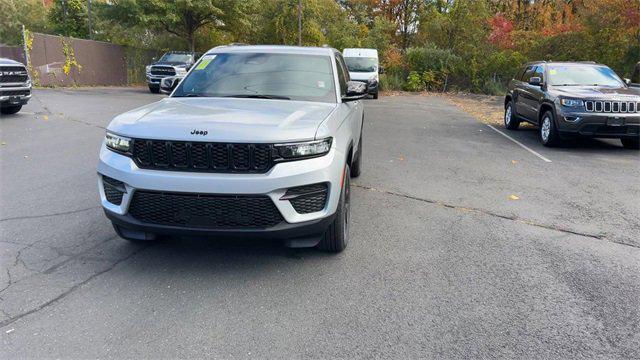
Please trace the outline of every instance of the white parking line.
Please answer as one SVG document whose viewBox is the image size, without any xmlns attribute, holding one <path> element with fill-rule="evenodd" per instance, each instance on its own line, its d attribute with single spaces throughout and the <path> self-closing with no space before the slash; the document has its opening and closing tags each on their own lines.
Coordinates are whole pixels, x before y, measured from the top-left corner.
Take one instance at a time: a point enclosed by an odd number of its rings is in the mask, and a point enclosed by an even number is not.
<svg viewBox="0 0 640 360">
<path fill-rule="evenodd" d="M 493 126 L 488 124 L 485 124 L 492 129 L 510 140 L 526 150 L 544 161 L 549 163 L 553 162 L 551 160 L 545 157 L 539 153 L 526 146 L 520 142 L 503 132 L 497 129 Z"/>
</svg>

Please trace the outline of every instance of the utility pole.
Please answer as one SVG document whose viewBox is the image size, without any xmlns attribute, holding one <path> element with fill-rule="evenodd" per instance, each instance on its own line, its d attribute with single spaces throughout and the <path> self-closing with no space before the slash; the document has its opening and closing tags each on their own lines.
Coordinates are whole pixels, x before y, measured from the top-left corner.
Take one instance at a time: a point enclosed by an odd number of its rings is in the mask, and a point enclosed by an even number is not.
<svg viewBox="0 0 640 360">
<path fill-rule="evenodd" d="M 302 0 L 298 0 L 298 46 L 302 46 Z"/>
<path fill-rule="evenodd" d="M 88 4 L 87 8 L 88 12 L 88 25 L 89 37 L 92 41 L 93 40 L 92 23 L 91 5 L 92 1 L 90 0 L 88 0 Z"/>
</svg>

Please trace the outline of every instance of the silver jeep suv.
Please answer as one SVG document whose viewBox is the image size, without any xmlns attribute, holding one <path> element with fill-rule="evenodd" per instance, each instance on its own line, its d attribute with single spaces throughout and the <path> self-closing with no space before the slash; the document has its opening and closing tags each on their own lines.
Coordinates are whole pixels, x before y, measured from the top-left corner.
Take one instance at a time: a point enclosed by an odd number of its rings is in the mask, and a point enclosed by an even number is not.
<svg viewBox="0 0 640 360">
<path fill-rule="evenodd" d="M 317 247 L 332 252 L 341 252 L 346 246 L 349 238 L 350 178 L 360 175 L 362 155 L 363 99 L 367 88 L 360 82 L 351 82 L 343 57 L 336 49 L 275 46 L 224 46 L 212 49 L 197 62 L 168 98 L 117 116 L 109 125 L 100 152 L 98 169 L 100 198 L 106 214 L 121 237 L 130 240 L 151 240 L 160 235 L 171 235 L 270 238 L 282 239 L 290 247 Z"/>
</svg>

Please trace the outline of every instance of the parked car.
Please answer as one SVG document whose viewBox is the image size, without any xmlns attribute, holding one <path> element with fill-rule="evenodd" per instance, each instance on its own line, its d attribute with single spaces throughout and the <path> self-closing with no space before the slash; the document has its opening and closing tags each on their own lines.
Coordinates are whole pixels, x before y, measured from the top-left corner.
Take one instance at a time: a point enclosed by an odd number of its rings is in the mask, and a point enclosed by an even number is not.
<svg viewBox="0 0 640 360">
<path fill-rule="evenodd" d="M 31 97 L 32 84 L 26 67 L 22 64 L 16 61 L 4 58 L 0 58 L 0 114 L 14 114 L 20 111 L 23 105 L 27 104 Z"/>
<path fill-rule="evenodd" d="M 198 61 L 170 96 L 160 101 L 117 116 L 109 125 L 100 151 L 98 168 L 101 203 L 119 236 L 129 240 L 149 240 L 163 234 L 209 236 L 282 238 L 289 247 L 316 247 L 333 252 L 343 251 L 349 241 L 350 178 L 360 175 L 363 152 L 362 142 L 363 104 L 359 100 L 366 96 L 366 85 L 350 80 L 343 57 L 336 49 L 277 46 L 223 46 L 212 49 Z"/>
<path fill-rule="evenodd" d="M 612 70 L 607 66 L 590 62 L 534 62 L 526 65 L 515 75 L 514 79 L 510 81 L 505 99 L 504 123 L 506 128 L 512 130 L 517 129 L 523 120 L 538 126 L 542 143 L 546 146 L 556 146 L 565 138 L 579 136 L 599 138 L 619 138 L 625 148 L 638 149 L 640 140 L 640 89 L 631 87 Z"/>
<path fill-rule="evenodd" d="M 199 58 L 199 54 L 194 52 L 176 51 L 166 52 L 158 61 L 151 64 L 146 67 L 146 76 L 149 89 L 152 93 L 160 93 L 160 83 L 163 78 L 170 76 L 185 76 L 189 70 L 197 60 Z"/>
<path fill-rule="evenodd" d="M 379 74 L 383 73 L 383 68 L 379 66 L 378 53 L 377 49 L 357 48 L 345 48 L 343 51 L 343 55 L 347 65 L 350 76 L 352 80 L 364 82 L 367 86 L 368 92 L 374 99 L 378 99 L 379 89 Z"/>
</svg>

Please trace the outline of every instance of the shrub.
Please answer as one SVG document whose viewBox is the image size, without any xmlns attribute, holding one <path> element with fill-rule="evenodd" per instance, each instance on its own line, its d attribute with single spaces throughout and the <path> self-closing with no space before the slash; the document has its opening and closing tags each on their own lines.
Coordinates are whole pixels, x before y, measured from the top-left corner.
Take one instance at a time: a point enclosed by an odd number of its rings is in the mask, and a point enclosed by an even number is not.
<svg viewBox="0 0 640 360">
<path fill-rule="evenodd" d="M 407 76 L 407 81 L 405 85 L 406 90 L 415 92 L 424 90 L 424 84 L 423 79 L 420 74 L 416 71 L 411 71 L 408 77 Z"/>
<path fill-rule="evenodd" d="M 380 75 L 380 81 L 379 85 L 381 90 L 386 91 L 398 91 L 404 89 L 404 80 L 400 74 L 391 73 L 387 73 Z"/>
</svg>

